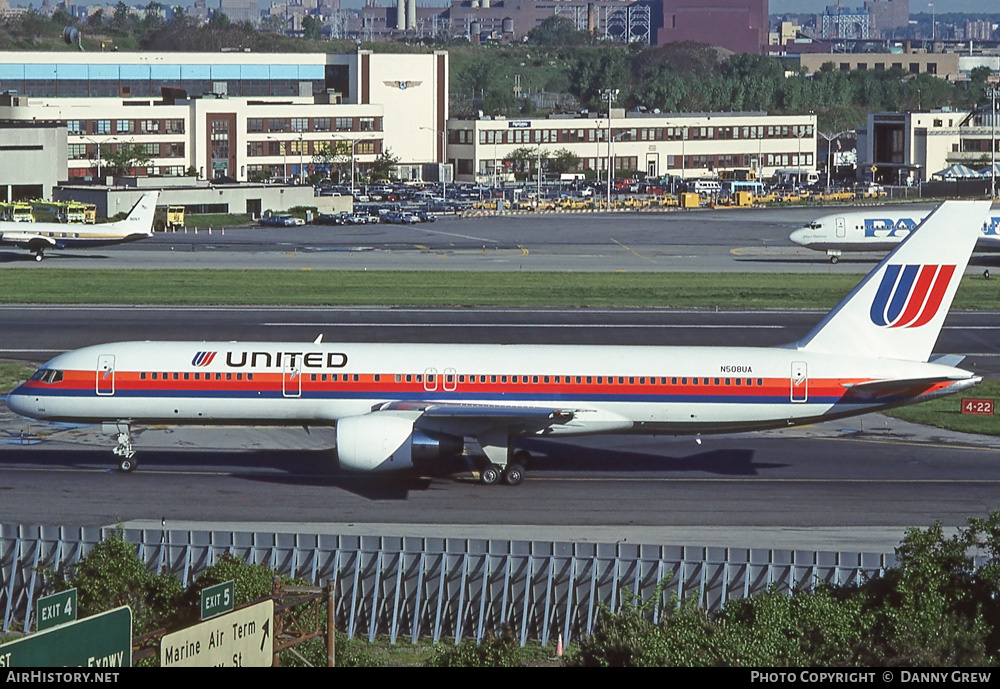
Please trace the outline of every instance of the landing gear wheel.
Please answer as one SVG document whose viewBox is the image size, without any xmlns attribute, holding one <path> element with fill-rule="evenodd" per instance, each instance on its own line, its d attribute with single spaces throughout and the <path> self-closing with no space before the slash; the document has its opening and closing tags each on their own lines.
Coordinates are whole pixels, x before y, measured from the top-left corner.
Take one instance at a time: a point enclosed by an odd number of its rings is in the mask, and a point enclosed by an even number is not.
<svg viewBox="0 0 1000 689">
<path fill-rule="evenodd" d="M 42 251 L 37 251 L 34 256 L 34 260 L 37 262 L 41 262 L 42 261 L 44 257 Z"/>
<path fill-rule="evenodd" d="M 837 256 L 831 256 L 830 259 L 831 264 L 835 264 L 839 263 L 839 257 Z"/>
<path fill-rule="evenodd" d="M 985 269 L 983 273 L 984 279 L 990 279 L 990 271 L 987 269 Z"/>
<path fill-rule="evenodd" d="M 480 477 L 481 482 L 485 485 L 494 485 L 501 479 L 501 468 L 497 465 L 491 463 L 482 470 Z"/>
<path fill-rule="evenodd" d="M 124 458 L 120 460 L 119 467 L 120 471 L 125 473 L 129 473 L 133 471 L 138 463 L 129 458 Z"/>
<path fill-rule="evenodd" d="M 522 466 L 516 463 L 511 463 L 504 469 L 502 478 L 505 484 L 511 486 L 516 486 L 521 484 L 524 479 L 524 470 Z"/>
</svg>

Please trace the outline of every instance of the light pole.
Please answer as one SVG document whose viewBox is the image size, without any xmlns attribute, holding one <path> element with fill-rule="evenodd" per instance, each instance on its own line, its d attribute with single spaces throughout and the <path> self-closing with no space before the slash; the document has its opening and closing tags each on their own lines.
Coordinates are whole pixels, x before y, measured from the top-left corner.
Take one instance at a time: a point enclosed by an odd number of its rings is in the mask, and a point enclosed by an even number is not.
<svg viewBox="0 0 1000 689">
<path fill-rule="evenodd" d="M 995 199 L 997 195 L 996 184 L 996 170 L 997 166 L 996 159 L 996 131 L 997 109 L 997 98 L 1000 94 L 1000 90 L 996 87 L 990 87 L 985 91 L 991 100 L 991 117 L 990 121 L 991 131 L 991 199 Z"/>
<path fill-rule="evenodd" d="M 81 137 L 81 138 L 94 144 L 96 148 L 97 177 L 99 179 L 101 176 L 102 167 L 101 148 L 101 144 L 97 141 L 89 137 Z"/>
<path fill-rule="evenodd" d="M 610 202 L 612 178 L 614 178 L 612 154 L 612 106 L 617 101 L 620 89 L 604 89 L 601 96 L 602 100 L 607 102 L 608 122 L 608 170 L 606 210 L 610 210 Z"/>
<path fill-rule="evenodd" d="M 807 127 L 803 125 L 798 125 L 797 129 L 794 133 L 798 141 L 798 153 L 796 169 L 796 183 L 800 188 L 802 185 L 802 170 L 803 166 L 801 146 L 802 139 L 807 133 Z"/>
<path fill-rule="evenodd" d="M 286 143 L 272 136 L 269 135 L 265 138 L 276 142 L 282 155 L 282 172 L 281 176 L 284 184 L 287 177 L 287 147 Z"/>
<path fill-rule="evenodd" d="M 936 23 L 934 7 L 934 3 L 932 2 L 928 3 L 928 5 L 931 10 L 932 18 L 932 44 L 936 39 Z"/>
<path fill-rule="evenodd" d="M 822 132 L 818 132 L 828 143 L 827 170 L 827 192 L 831 187 L 832 157 L 832 142 L 845 134 L 850 133 L 847 131 L 842 131 L 833 134 L 829 134 Z"/>
<path fill-rule="evenodd" d="M 101 149 L 102 143 L 92 138 L 83 136 L 81 138 L 94 144 L 96 148 L 97 178 L 100 179 L 102 171 L 102 151 Z M 112 137 L 103 142 L 109 145 L 112 141 L 116 141 L 117 137 Z"/>
<path fill-rule="evenodd" d="M 300 162 L 299 179 L 301 184 L 305 184 L 304 152 L 304 137 L 301 132 L 299 135 L 299 144 Z"/>
<path fill-rule="evenodd" d="M 352 138 L 334 136 L 334 139 L 349 143 L 351 150 L 351 165 L 350 188 L 352 197 L 354 196 L 355 190 L 355 146 L 357 142 Z"/>
</svg>

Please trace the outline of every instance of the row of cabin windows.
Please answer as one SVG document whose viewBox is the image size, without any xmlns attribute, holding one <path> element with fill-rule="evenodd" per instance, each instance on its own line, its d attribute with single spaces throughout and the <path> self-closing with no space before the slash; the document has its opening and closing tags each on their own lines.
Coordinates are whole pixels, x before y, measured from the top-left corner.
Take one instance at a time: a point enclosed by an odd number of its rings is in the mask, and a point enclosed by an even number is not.
<svg viewBox="0 0 1000 689">
<path fill-rule="evenodd" d="M 658 377 L 587 376 L 467 375 L 444 374 L 445 383 L 465 383 L 536 384 L 540 382 L 546 384 L 602 384 L 635 385 L 656 385 L 658 380 L 660 385 L 667 385 L 669 380 L 671 385 L 712 385 L 763 386 L 763 379 L 737 378 Z M 424 383 L 425 374 L 394 374 L 395 383 Z M 343 374 L 339 376 L 341 382 L 353 381 L 358 383 L 359 378 L 357 374 Z M 327 374 L 312 374 L 311 380 L 327 381 Z M 436 374 L 426 374 L 426 382 L 434 384 Z M 337 374 L 333 374 L 329 376 L 332 382 L 339 382 Z M 373 377 L 374 382 L 381 382 L 381 376 L 376 373 Z"/>
<path fill-rule="evenodd" d="M 181 373 L 175 372 L 171 373 L 165 372 L 140 372 L 140 380 L 182 380 L 208 381 L 213 380 L 220 381 L 224 379 L 228 381 L 234 380 L 241 381 L 243 380 L 252 381 L 254 374 L 250 373 L 205 373 L 197 372 L 191 373 L 187 372 Z"/>
<path fill-rule="evenodd" d="M 656 377 L 590 376 L 464 375 L 445 374 L 445 383 L 465 383 L 536 384 L 540 382 L 547 384 L 588 384 L 625 385 L 656 385 L 658 380 L 660 385 L 679 385 L 706 386 L 712 385 L 763 386 L 763 379 L 741 378 Z M 252 381 L 254 373 L 194 373 L 140 372 L 140 379 L 163 380 L 223 380 Z M 310 374 L 311 382 L 359 382 L 360 374 Z M 395 382 L 424 383 L 425 374 L 394 374 Z M 426 383 L 435 383 L 436 374 L 426 374 Z M 381 382 L 381 374 L 374 374 L 373 379 L 376 383 Z"/>
</svg>

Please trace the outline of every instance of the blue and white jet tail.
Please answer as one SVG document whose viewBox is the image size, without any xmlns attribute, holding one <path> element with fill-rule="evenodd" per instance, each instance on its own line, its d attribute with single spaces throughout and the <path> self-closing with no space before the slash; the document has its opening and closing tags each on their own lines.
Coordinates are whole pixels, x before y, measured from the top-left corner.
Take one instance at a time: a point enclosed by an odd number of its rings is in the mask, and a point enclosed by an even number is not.
<svg viewBox="0 0 1000 689">
<path fill-rule="evenodd" d="M 796 346 L 802 351 L 835 354 L 853 353 L 860 356 L 926 362 L 931 354 L 977 240 L 989 218 L 991 201 L 946 201 L 936 209 L 904 240 L 835 308 Z"/>
</svg>

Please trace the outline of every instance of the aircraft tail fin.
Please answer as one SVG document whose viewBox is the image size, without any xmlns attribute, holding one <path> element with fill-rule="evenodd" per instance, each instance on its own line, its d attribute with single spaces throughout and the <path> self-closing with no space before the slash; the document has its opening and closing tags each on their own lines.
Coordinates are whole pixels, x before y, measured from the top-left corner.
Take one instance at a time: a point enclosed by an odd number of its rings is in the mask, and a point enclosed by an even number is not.
<svg viewBox="0 0 1000 689">
<path fill-rule="evenodd" d="M 795 345 L 803 351 L 841 354 L 848 352 L 870 357 L 919 361 L 928 361 L 977 240 L 989 217 L 991 201 L 946 201 L 937 208 L 868 274 L 865 279 L 804 338 Z"/>
<path fill-rule="evenodd" d="M 115 228 L 130 234 L 151 235 L 159 191 L 151 191 L 144 194 L 130 211 L 126 218 L 115 223 Z"/>
</svg>

